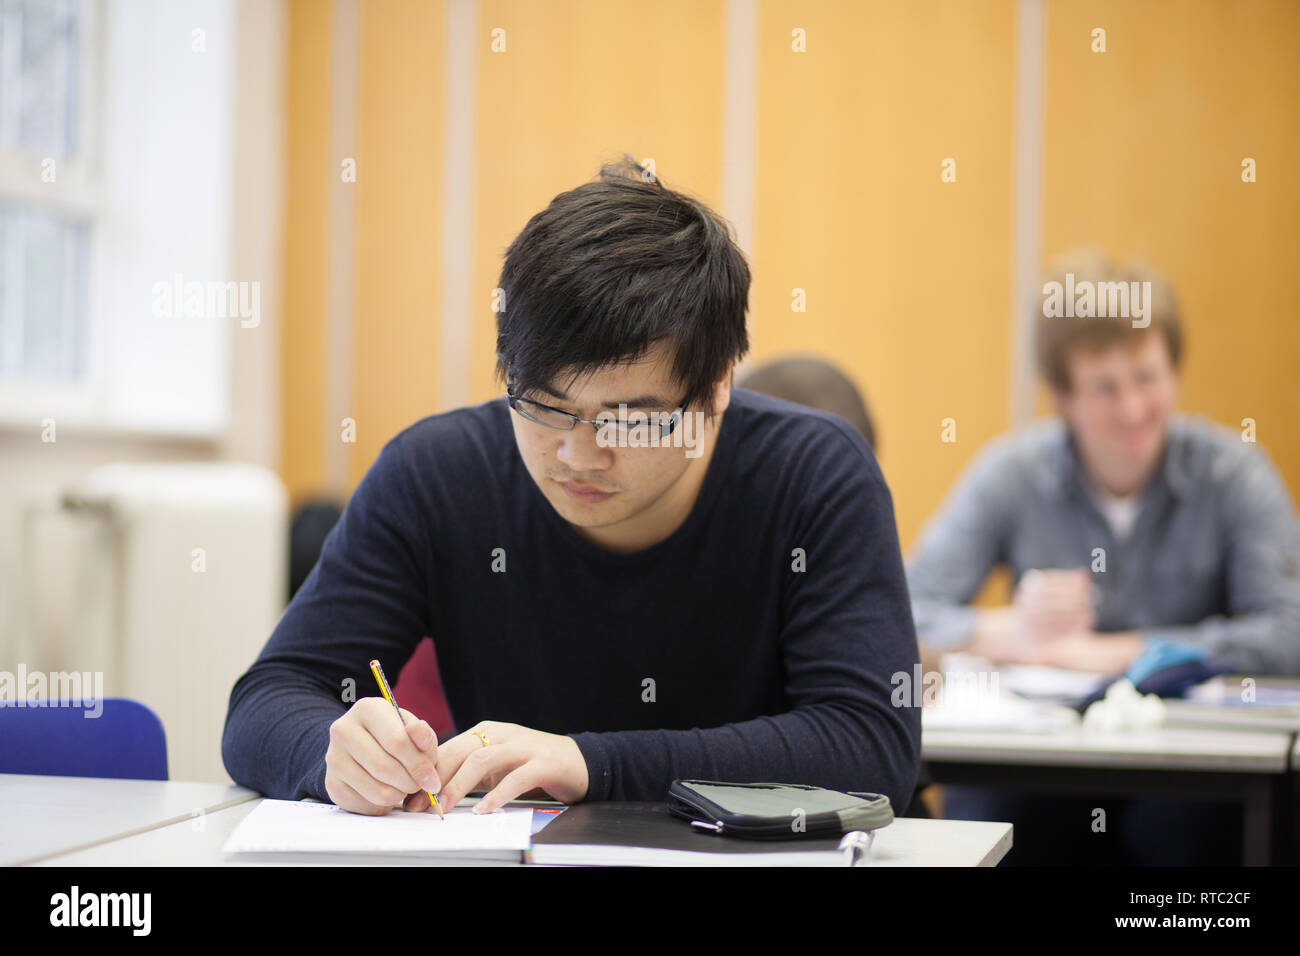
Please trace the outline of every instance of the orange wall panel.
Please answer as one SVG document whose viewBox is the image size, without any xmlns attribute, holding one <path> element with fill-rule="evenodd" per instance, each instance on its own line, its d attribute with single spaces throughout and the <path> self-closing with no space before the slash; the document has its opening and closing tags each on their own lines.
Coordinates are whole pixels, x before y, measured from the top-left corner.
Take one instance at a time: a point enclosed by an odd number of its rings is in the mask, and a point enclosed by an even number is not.
<svg viewBox="0 0 1300 956">
<path fill-rule="evenodd" d="M 324 456 L 321 418 L 324 412 L 325 272 L 328 259 L 328 196 L 330 169 L 327 162 L 329 137 L 330 5 L 306 0 L 290 0 L 288 7 L 286 170 L 284 185 L 283 305 L 281 361 L 282 387 L 282 430 L 281 473 L 293 502 L 320 489 Z"/>
</svg>

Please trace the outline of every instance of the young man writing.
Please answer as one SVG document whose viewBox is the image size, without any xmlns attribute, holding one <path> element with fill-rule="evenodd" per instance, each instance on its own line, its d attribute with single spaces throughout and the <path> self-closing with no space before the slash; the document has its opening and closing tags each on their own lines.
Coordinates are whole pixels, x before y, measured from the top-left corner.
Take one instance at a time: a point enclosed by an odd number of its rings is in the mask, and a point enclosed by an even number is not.
<svg viewBox="0 0 1300 956">
<path fill-rule="evenodd" d="M 793 782 L 885 793 L 901 809 L 911 796 L 919 761 L 919 711 L 891 706 L 891 675 L 912 672 L 917 650 L 889 493 L 865 441 L 842 420 L 730 387 L 732 369 L 745 350 L 749 267 L 711 211 L 626 165 L 605 168 L 598 180 L 558 196 L 529 222 L 505 254 L 498 330 L 498 369 L 507 397 L 423 419 L 392 439 L 359 485 L 313 570 L 256 662 L 234 687 L 222 747 L 233 779 L 276 798 L 313 796 L 365 814 L 428 805 L 427 787 L 447 810 L 473 790 L 488 791 L 478 806 L 487 811 L 524 794 L 543 793 L 566 802 L 612 799 L 663 800 L 673 778 Z M 425 633 L 435 641 L 445 693 L 460 734 L 440 743 L 420 720 L 401 727 L 387 702 L 365 693 L 370 658 L 397 672 Z"/>
</svg>

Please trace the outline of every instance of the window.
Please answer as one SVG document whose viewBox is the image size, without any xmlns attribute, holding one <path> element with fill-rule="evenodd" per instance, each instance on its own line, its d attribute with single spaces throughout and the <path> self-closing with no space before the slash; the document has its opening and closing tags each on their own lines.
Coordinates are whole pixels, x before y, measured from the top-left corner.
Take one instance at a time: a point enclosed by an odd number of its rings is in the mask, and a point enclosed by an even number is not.
<svg viewBox="0 0 1300 956">
<path fill-rule="evenodd" d="M 89 240 L 97 200 L 91 175 L 93 145 L 90 86 L 94 45 L 90 40 L 91 0 L 0 0 L 0 381 L 77 385 L 87 376 L 87 292 L 90 274 Z"/>
<path fill-rule="evenodd" d="M 230 357 L 233 335 L 266 336 L 265 327 L 245 328 L 237 317 L 155 309 L 156 288 L 194 282 L 226 288 L 231 281 L 252 283 L 263 276 L 235 275 L 235 161 L 246 144 L 237 136 L 235 102 L 240 83 L 237 4 L 228 0 L 0 0 L 0 429 L 44 429 L 47 420 L 76 433 L 215 439 L 226 433 L 231 408 Z"/>
</svg>

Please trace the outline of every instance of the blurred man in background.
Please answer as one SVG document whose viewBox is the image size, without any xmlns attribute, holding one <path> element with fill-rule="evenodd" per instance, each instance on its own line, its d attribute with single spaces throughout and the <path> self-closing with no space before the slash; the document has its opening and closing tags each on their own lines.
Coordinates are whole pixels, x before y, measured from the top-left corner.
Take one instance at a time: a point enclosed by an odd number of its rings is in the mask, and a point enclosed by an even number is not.
<svg viewBox="0 0 1300 956">
<path fill-rule="evenodd" d="M 1300 675 L 1300 535 L 1293 506 L 1278 472 L 1250 435 L 1177 414 L 1178 370 L 1183 344 L 1179 311 L 1169 286 L 1149 271 L 1084 254 L 1065 261 L 1050 274 L 1038 327 L 1038 369 L 1053 394 L 1058 417 L 1001 437 L 980 452 L 923 531 L 907 569 L 919 637 L 929 651 L 961 649 L 996 662 L 1041 664 L 1112 674 L 1128 671 L 1143 654 L 1166 660 L 1210 659 L 1235 673 Z M 1159 811 L 1142 815 L 1135 800 L 1131 844 L 1135 862 L 1193 863 L 1215 858 L 1213 840 L 1177 839 L 1178 827 L 1205 834 L 1223 819 L 1204 815 L 1198 831 L 1193 805 L 1160 805 Z M 965 788 L 949 788 L 949 816 L 1016 821 L 1018 859 L 1042 850 L 1061 862 L 1059 826 L 1087 832 L 1070 813 L 1044 808 L 1033 830 L 1015 802 L 974 802 Z M 1010 606 L 984 608 L 971 605 L 989 573 L 998 565 L 1008 565 L 1016 586 Z M 1123 282 L 1130 293 L 1127 314 L 1100 316 L 1098 307 L 1117 286 Z M 1082 296 L 1091 283 L 1092 305 L 1062 314 L 1050 297 L 1061 290 Z"/>
</svg>

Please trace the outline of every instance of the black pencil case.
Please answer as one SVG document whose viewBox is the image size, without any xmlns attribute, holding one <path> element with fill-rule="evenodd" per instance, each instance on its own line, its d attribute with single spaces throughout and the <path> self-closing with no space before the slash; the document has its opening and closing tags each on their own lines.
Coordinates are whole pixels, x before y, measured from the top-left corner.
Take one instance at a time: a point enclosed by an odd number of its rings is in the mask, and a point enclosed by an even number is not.
<svg viewBox="0 0 1300 956">
<path fill-rule="evenodd" d="M 888 797 L 879 793 L 834 791 L 812 786 L 774 783 L 732 783 L 696 780 L 674 780 L 669 789 L 668 808 L 672 814 L 690 821 L 697 828 L 724 835 L 758 839 L 796 839 L 878 829 L 892 822 L 894 814 Z"/>
</svg>

